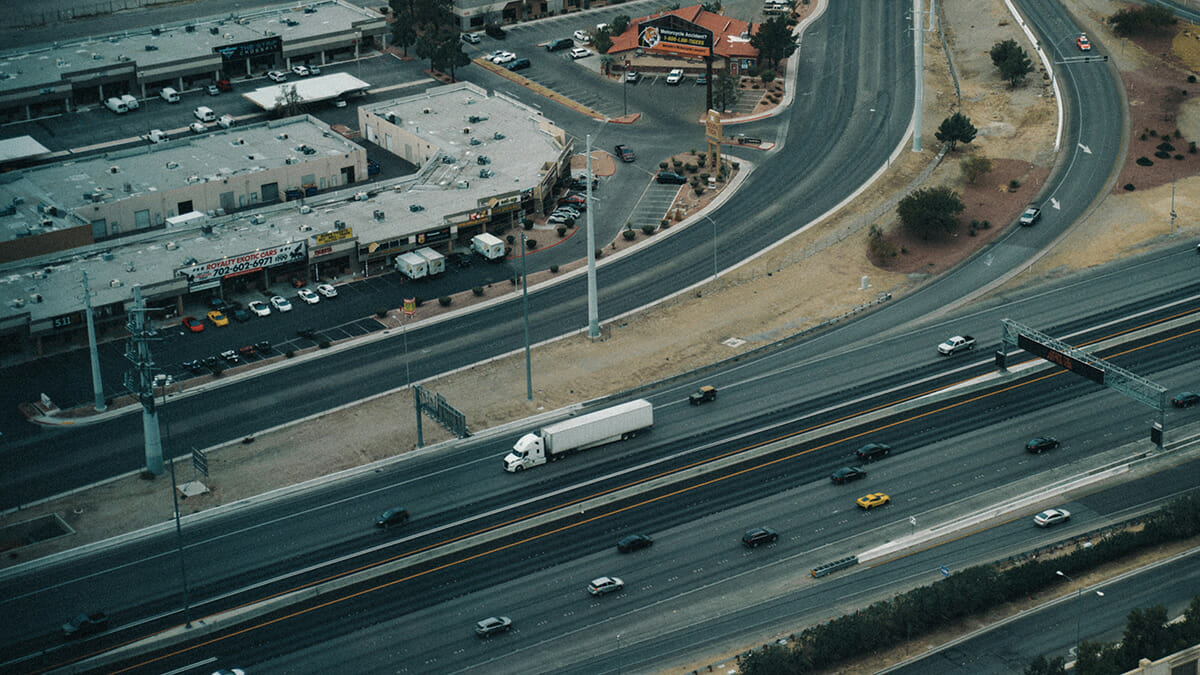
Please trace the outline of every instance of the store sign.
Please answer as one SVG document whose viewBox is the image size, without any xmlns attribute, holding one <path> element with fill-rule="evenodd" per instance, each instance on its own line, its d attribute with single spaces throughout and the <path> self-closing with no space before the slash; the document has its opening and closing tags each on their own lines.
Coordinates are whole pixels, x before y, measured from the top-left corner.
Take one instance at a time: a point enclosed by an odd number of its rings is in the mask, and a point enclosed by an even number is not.
<svg viewBox="0 0 1200 675">
<path fill-rule="evenodd" d="M 224 45 L 213 48 L 213 52 L 221 55 L 224 61 L 237 60 L 260 55 L 278 53 L 282 51 L 282 39 L 279 35 L 230 45 Z"/>
<path fill-rule="evenodd" d="M 317 244 L 326 244 L 354 237 L 352 228 L 347 227 L 342 229 L 322 233 L 312 236 Z"/>
<path fill-rule="evenodd" d="M 333 246 L 325 246 L 320 248 L 314 249 L 311 254 L 311 258 L 317 258 L 328 254 L 333 251 Z"/>
<path fill-rule="evenodd" d="M 638 30 L 638 46 L 643 49 L 653 51 L 677 53 L 698 56 L 709 56 L 712 49 L 712 32 L 705 30 L 684 30 L 668 26 L 660 19 L 640 24 Z"/>
<path fill-rule="evenodd" d="M 231 257 L 178 269 L 177 275 L 186 276 L 191 285 L 200 284 L 224 278 L 236 276 L 267 268 L 304 260 L 306 255 L 306 245 L 304 241 L 300 241 L 246 253 Z"/>
</svg>

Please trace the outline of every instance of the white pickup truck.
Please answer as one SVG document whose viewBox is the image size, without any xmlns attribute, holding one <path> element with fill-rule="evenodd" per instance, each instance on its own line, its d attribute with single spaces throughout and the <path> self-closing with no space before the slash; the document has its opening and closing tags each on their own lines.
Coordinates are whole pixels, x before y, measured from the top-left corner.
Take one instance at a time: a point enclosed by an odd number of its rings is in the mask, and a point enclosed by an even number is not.
<svg viewBox="0 0 1200 675">
<path fill-rule="evenodd" d="M 960 351 L 968 351 L 974 349 L 976 341 L 972 336 L 967 335 L 965 336 L 953 336 L 937 346 L 937 350 L 941 355 L 948 356 L 952 355 Z"/>
</svg>

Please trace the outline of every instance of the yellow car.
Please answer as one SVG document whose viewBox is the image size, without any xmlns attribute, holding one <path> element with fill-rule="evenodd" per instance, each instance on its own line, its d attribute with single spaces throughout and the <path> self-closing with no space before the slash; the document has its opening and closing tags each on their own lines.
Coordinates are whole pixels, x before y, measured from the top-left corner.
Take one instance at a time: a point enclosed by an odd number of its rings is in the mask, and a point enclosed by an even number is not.
<svg viewBox="0 0 1200 675">
<path fill-rule="evenodd" d="M 219 327 L 228 326 L 229 322 L 228 318 L 219 310 L 212 310 L 207 313 L 207 318 L 215 325 Z"/>
<path fill-rule="evenodd" d="M 859 498 L 856 502 L 859 507 L 867 510 L 890 503 L 890 498 L 887 494 L 881 493 L 872 493 Z"/>
</svg>

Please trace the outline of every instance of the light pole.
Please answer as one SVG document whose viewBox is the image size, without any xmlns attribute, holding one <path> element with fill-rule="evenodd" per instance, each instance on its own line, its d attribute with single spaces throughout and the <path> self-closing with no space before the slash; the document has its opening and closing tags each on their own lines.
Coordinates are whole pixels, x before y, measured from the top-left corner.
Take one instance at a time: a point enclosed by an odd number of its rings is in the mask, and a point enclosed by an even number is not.
<svg viewBox="0 0 1200 675">
<path fill-rule="evenodd" d="M 1081 604 L 1081 597 L 1083 588 L 1068 575 L 1060 570 L 1056 570 L 1056 574 L 1063 577 L 1076 587 L 1076 620 L 1075 660 L 1077 664 L 1080 655 L 1079 651 L 1081 634 L 1080 631 L 1081 627 L 1080 624 L 1082 611 Z M 1104 593 L 1097 590 L 1095 592 L 1097 596 L 1103 597 Z"/>
<path fill-rule="evenodd" d="M 531 357 L 530 348 L 530 332 L 528 312 L 527 287 L 527 275 L 526 258 L 525 253 L 527 248 L 526 239 L 526 235 L 522 231 L 521 239 L 522 283 L 522 307 L 524 319 L 525 357 L 527 389 L 527 400 L 532 401 Z"/>
<path fill-rule="evenodd" d="M 181 528 L 181 518 L 179 509 L 178 490 L 174 466 L 175 462 L 168 452 L 166 460 L 170 469 L 174 514 L 177 550 L 178 552 L 183 596 L 184 612 L 186 628 L 191 628 L 190 613 L 190 605 L 185 554 Z M 166 443 L 169 448 L 170 442 L 169 423 L 165 412 L 165 406 L 167 398 L 167 389 L 171 383 L 168 377 L 161 375 L 159 381 L 162 393 L 161 418 L 164 423 L 166 434 Z"/>
</svg>

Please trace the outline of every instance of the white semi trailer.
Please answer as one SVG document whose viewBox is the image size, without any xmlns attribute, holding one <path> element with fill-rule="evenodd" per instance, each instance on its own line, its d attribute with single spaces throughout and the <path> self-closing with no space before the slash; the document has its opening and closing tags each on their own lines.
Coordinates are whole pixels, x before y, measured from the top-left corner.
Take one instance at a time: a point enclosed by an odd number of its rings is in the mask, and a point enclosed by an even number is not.
<svg viewBox="0 0 1200 675">
<path fill-rule="evenodd" d="M 543 427 L 538 433 L 526 434 L 519 439 L 504 459 L 504 469 L 509 472 L 516 472 L 555 460 L 567 454 L 630 438 L 653 425 L 653 408 L 650 402 L 639 399 Z"/>
</svg>

